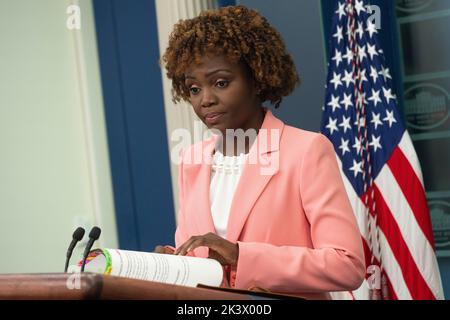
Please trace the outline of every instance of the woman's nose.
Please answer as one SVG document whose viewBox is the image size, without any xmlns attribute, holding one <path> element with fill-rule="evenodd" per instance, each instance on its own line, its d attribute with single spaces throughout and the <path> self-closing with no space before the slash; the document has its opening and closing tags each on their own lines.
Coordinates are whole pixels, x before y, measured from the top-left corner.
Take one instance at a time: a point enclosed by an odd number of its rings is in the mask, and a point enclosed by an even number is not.
<svg viewBox="0 0 450 320">
<path fill-rule="evenodd" d="M 217 103 L 217 98 L 213 91 L 210 89 L 204 89 L 203 92 L 201 103 L 202 106 L 204 107 L 208 107 Z"/>
</svg>

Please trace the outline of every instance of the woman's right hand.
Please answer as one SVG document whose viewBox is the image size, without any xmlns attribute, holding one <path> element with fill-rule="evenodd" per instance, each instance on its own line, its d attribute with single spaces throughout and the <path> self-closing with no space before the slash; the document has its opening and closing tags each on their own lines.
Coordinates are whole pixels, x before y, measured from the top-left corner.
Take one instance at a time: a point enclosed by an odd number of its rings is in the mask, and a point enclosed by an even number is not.
<svg viewBox="0 0 450 320">
<path fill-rule="evenodd" d="M 170 247 L 157 245 L 154 250 L 153 252 L 155 253 L 166 254 L 174 254 L 175 251 L 171 248 Z"/>
</svg>

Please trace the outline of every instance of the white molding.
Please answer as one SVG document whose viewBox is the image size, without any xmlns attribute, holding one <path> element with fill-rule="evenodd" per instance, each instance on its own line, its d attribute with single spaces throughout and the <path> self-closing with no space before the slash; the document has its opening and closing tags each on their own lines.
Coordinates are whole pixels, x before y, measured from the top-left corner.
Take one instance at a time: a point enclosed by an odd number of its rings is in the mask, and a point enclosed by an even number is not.
<svg viewBox="0 0 450 320">
<path fill-rule="evenodd" d="M 197 16 L 201 11 L 209 9 L 217 8 L 216 0 L 193 0 L 189 1 L 181 0 L 155 0 L 156 7 L 157 19 L 160 52 L 160 56 L 162 56 L 167 46 L 169 37 L 173 27 L 180 19 L 188 19 Z M 184 128 L 190 131 L 194 138 L 194 121 L 198 119 L 193 111 L 191 106 L 187 103 L 181 102 L 175 105 L 172 101 L 171 90 L 171 82 L 167 77 L 164 69 L 161 68 L 164 96 L 167 134 L 169 150 L 169 154 L 175 144 L 171 141 L 171 135 L 174 130 L 180 128 Z M 172 185 L 174 200 L 175 212 L 178 212 L 178 166 L 171 161 L 170 165 L 171 169 Z"/>
<path fill-rule="evenodd" d="M 72 30 L 75 60 L 74 64 L 77 79 L 84 134 L 84 138 L 87 158 L 87 166 L 89 178 L 91 208 L 94 221 L 87 221 L 102 228 L 104 232 L 98 241 L 98 246 L 117 247 L 118 241 L 112 187 L 112 180 L 110 170 L 106 128 L 101 91 L 99 63 L 97 56 L 96 44 L 94 19 L 93 14 L 92 0 L 69 0 L 68 5 L 77 5 L 81 7 L 81 30 Z M 96 52 L 89 52 L 93 47 Z M 85 47 L 85 43 L 90 44 Z"/>
</svg>

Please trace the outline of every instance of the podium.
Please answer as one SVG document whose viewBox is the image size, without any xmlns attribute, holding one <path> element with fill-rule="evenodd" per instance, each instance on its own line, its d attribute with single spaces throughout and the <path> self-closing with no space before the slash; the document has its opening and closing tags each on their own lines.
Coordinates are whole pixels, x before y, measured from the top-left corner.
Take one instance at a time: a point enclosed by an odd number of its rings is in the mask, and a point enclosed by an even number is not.
<svg viewBox="0 0 450 320">
<path fill-rule="evenodd" d="M 282 295 L 267 294 L 250 291 L 239 291 L 223 290 L 219 288 L 202 286 L 195 288 L 162 283 L 89 273 L 50 273 L 46 274 L 0 274 L 0 299 L 61 300 L 99 300 L 121 299 L 144 300 L 248 300 L 274 298 L 282 298 Z M 286 295 L 286 299 L 293 298 Z"/>
</svg>

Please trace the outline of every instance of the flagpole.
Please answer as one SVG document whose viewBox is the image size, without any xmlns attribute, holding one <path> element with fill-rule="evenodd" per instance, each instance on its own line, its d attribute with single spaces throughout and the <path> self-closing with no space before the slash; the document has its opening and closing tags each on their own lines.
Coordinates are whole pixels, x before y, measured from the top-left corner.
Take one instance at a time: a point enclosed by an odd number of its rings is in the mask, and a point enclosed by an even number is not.
<svg viewBox="0 0 450 320">
<path fill-rule="evenodd" d="M 347 9 L 349 14 L 348 31 L 349 42 L 353 53 L 353 59 L 352 63 L 353 71 L 353 77 L 355 80 L 355 101 L 359 142 L 361 143 L 360 154 L 362 161 L 362 167 L 364 187 L 364 201 L 368 232 L 368 237 L 371 265 L 375 265 L 375 258 L 374 251 L 376 246 L 379 257 L 380 279 L 376 279 L 376 283 L 380 285 L 380 288 L 373 288 L 369 298 L 376 300 L 384 299 L 381 287 L 384 278 L 386 283 L 386 278 L 383 274 L 383 267 L 379 232 L 378 219 L 374 190 L 372 172 L 372 165 L 368 142 L 368 130 L 366 124 L 365 98 L 361 76 L 360 53 L 356 38 L 356 25 L 354 0 L 347 0 Z M 374 217 L 374 222 L 373 227 L 376 233 L 376 237 L 375 242 L 372 236 L 371 212 Z"/>
</svg>

